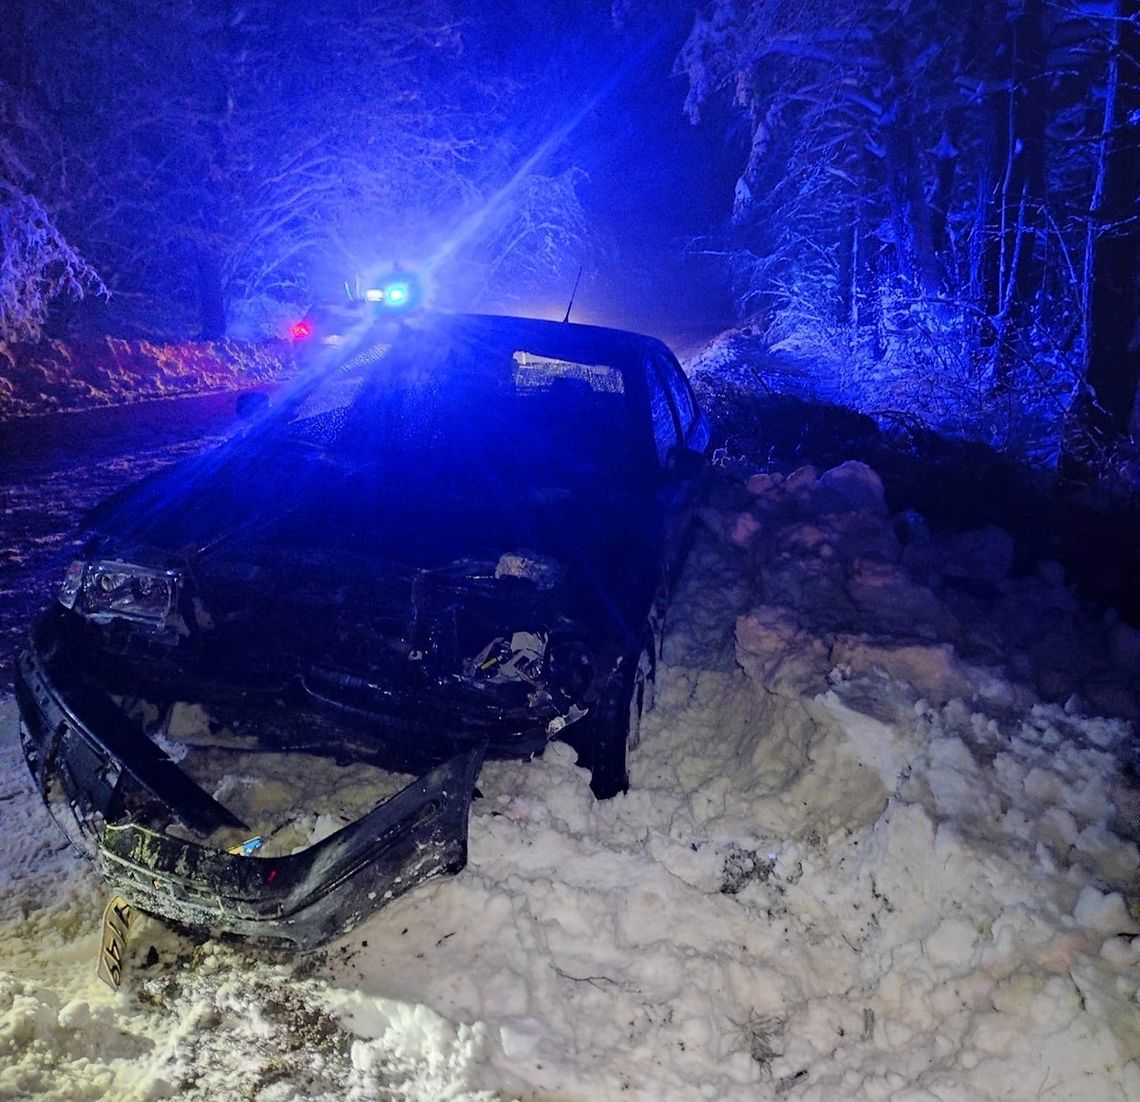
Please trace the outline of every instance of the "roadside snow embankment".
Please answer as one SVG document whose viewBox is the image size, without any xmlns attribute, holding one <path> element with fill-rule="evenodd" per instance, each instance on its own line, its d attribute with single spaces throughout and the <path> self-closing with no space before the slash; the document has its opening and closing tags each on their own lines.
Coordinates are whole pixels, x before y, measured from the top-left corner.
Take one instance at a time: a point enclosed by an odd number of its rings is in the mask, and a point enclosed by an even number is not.
<svg viewBox="0 0 1140 1102">
<path fill-rule="evenodd" d="M 290 347 L 282 342 L 254 344 L 230 340 L 172 345 L 107 338 L 98 341 L 80 342 L 45 341 L 37 344 L 0 344 L 0 419 L 74 410 L 176 396 L 238 389 L 272 380 L 290 367 Z"/>
<path fill-rule="evenodd" d="M 800 891 L 826 901 L 833 928 L 859 957 L 858 972 L 896 1080 L 882 1097 L 955 1098 L 1023 1097 L 1030 1078 L 1053 1097 L 1126 1098 L 1140 1092 L 1136 917 L 1125 901 L 1138 898 L 1137 803 L 1119 767 L 1135 753 L 1129 721 L 1090 716 L 1078 695 L 1058 704 L 1041 702 L 1031 676 L 1055 689 L 1060 671 L 1041 667 L 1042 639 L 1071 653 L 1064 687 L 1136 716 L 1134 633 L 1122 625 L 1089 623 L 1049 565 L 1036 579 L 1009 580 L 1009 540 L 995 529 L 940 542 L 888 518 L 876 475 L 861 464 L 846 464 L 818 478 L 807 468 L 788 478 L 758 476 L 748 484 L 756 499 L 747 508 L 710 518 L 747 560 L 760 602 L 736 621 L 736 656 L 751 685 L 815 720 L 800 754 L 783 738 L 770 757 L 787 762 L 786 783 L 755 802 L 765 830 L 789 838 L 772 869 L 775 877 L 792 864 Z M 821 1091 L 803 1097 L 848 1097 L 853 1070 L 801 1048 Z"/>
<path fill-rule="evenodd" d="M 212 942 L 196 947 L 150 921 L 139 934 L 123 992 L 100 991 L 93 978 L 100 890 L 64 853 L 22 779 L 0 792 L 10 844 L 0 859 L 0 1097 L 334 1099 L 587 1101 L 981 1102 L 1040 1097 L 1056 1102 L 1125 1102 L 1140 1097 L 1139 809 L 1130 761 L 1138 648 L 1121 624 L 1089 620 L 1049 565 L 1034 578 L 1009 579 L 1006 542 L 997 530 L 933 540 L 915 517 L 889 517 L 875 472 L 848 463 L 821 476 L 811 469 L 724 489 L 709 508 L 666 626 L 656 705 L 632 754 L 630 794 L 598 804 L 567 746 L 553 743 L 540 761 L 485 765 L 471 819 L 469 868 L 404 896 L 323 954 L 271 960 Z"/>
</svg>

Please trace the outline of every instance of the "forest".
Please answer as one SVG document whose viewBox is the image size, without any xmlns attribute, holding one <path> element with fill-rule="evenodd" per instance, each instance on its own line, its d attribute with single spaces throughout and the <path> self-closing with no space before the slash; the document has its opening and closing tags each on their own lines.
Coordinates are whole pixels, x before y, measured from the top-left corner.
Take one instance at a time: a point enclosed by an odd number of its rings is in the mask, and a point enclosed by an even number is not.
<svg viewBox="0 0 1140 1102">
<path fill-rule="evenodd" d="M 732 327 L 834 384 L 846 405 L 978 441 L 1074 477 L 1136 481 L 1137 382 L 1140 377 L 1140 3 L 1136 0 L 838 0 L 715 0 L 699 3 L 413 0 L 396 7 L 351 0 L 312 4 L 258 0 L 95 0 L 79 5 L 8 0 L 0 57 L 0 342 L 94 333 L 176 340 L 274 336 L 311 304 L 395 261 L 423 272 L 435 306 L 523 312 L 567 296 L 577 274 L 611 305 L 593 313 L 609 324 L 641 329 L 637 306 L 699 319 L 709 335 Z"/>
</svg>

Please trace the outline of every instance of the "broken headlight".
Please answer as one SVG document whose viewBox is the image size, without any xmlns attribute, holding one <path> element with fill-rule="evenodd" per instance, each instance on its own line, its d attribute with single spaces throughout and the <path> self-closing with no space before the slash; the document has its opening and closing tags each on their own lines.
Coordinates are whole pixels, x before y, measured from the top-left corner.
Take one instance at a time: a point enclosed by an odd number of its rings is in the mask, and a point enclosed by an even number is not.
<svg viewBox="0 0 1140 1102">
<path fill-rule="evenodd" d="M 182 575 L 177 570 L 159 569 L 117 561 L 98 560 L 91 562 L 73 562 L 69 567 L 58 595 L 61 604 L 98 623 L 104 623 L 117 618 L 164 626 L 175 608 Z"/>
</svg>

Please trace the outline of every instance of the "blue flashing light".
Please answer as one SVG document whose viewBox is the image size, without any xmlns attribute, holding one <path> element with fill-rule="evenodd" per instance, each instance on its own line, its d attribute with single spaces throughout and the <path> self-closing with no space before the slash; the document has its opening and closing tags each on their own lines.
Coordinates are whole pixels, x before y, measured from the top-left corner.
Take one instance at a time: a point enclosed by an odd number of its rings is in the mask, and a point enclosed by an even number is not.
<svg viewBox="0 0 1140 1102">
<path fill-rule="evenodd" d="M 421 304 L 422 296 L 422 289 L 416 276 L 398 269 L 363 291 L 363 300 L 377 307 L 380 313 L 402 313 L 412 310 Z"/>
<path fill-rule="evenodd" d="M 398 275 L 394 274 L 380 284 L 380 297 L 374 300 L 382 311 L 390 313 L 401 313 L 413 310 L 420 305 L 422 298 L 422 290 L 418 281 L 414 276 L 402 272 Z"/>
</svg>

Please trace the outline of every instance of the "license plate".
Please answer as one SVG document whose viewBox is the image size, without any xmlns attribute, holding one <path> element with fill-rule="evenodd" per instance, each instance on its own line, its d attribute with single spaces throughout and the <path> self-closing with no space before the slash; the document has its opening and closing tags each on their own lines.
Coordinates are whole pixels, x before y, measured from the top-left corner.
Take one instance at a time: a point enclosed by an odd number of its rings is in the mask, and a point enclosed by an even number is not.
<svg viewBox="0 0 1140 1102">
<path fill-rule="evenodd" d="M 103 913 L 101 942 L 97 972 L 98 977 L 115 990 L 120 987 L 125 966 L 128 933 L 136 918 L 135 909 L 120 896 L 116 896 L 107 905 Z"/>
</svg>

